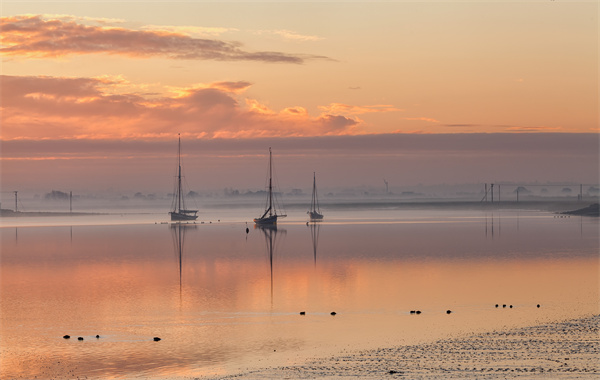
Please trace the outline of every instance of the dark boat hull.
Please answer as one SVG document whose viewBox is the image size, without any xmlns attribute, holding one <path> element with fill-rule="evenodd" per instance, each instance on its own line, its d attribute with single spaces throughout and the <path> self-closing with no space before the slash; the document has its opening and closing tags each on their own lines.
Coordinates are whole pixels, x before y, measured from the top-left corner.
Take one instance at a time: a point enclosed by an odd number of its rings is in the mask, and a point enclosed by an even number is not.
<svg viewBox="0 0 600 380">
<path fill-rule="evenodd" d="M 323 219 L 323 215 L 318 213 L 319 212 L 309 212 L 309 216 L 311 220 L 321 220 Z"/>
<path fill-rule="evenodd" d="M 189 214 L 174 212 L 170 212 L 172 222 L 173 221 L 186 221 L 195 220 L 199 217 L 197 215 L 193 215 Z"/>
<path fill-rule="evenodd" d="M 269 225 L 276 224 L 278 216 L 276 215 L 271 215 L 273 216 L 268 216 L 260 218 L 255 218 L 253 222 L 259 225 Z"/>
</svg>

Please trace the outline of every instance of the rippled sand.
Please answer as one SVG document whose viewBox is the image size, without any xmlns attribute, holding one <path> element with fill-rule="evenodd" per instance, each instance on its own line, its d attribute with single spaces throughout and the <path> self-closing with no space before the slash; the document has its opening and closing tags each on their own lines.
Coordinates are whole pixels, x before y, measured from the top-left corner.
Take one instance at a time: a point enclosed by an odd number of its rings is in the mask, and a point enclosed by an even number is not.
<svg viewBox="0 0 600 380">
<path fill-rule="evenodd" d="M 420 379 L 425 378 L 558 378 L 565 379 L 598 378 L 600 374 L 600 338 L 599 334 L 600 314 L 588 318 L 517 329 L 505 332 L 494 332 L 459 338 L 438 341 L 433 343 L 356 352 L 329 358 L 313 360 L 302 365 L 263 369 L 224 377 L 228 379 L 318 379 L 349 377 L 365 379 L 396 378 Z"/>
</svg>

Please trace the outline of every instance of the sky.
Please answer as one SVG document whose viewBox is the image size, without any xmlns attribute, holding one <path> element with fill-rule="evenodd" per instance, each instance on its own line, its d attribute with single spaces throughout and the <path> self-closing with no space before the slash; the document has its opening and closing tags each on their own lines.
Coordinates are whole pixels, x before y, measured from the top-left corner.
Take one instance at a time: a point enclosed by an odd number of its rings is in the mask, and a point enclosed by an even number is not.
<svg viewBox="0 0 600 380">
<path fill-rule="evenodd" d="M 597 1 L 459 2 L 450 1 L 346 2 L 268 2 L 146 1 L 96 2 L 5 1 L 1 3 L 0 78 L 2 191 L 73 190 L 81 192 L 114 191 L 171 191 L 178 134 L 182 139 L 186 177 L 195 191 L 233 188 L 257 190 L 263 188 L 268 148 L 272 146 L 281 187 L 311 189 L 313 171 L 325 187 L 370 185 L 387 178 L 394 187 L 418 184 L 552 181 L 598 183 L 598 7 Z"/>
</svg>

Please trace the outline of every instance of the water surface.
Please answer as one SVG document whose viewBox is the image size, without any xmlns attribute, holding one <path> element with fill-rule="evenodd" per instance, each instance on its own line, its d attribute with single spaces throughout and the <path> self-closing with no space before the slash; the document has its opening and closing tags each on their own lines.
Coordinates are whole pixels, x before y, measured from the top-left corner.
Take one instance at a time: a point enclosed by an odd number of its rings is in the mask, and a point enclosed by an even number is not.
<svg viewBox="0 0 600 380">
<path fill-rule="evenodd" d="M 204 215 L 206 222 L 186 225 L 160 224 L 160 216 L 89 216 L 82 219 L 36 219 L 16 227 L 2 227 L 1 286 L 1 378 L 85 377 L 92 378 L 168 378 L 232 373 L 249 368 L 297 363 L 306 359 L 351 350 L 425 342 L 448 337 L 583 317 L 599 312 L 599 268 L 598 219 L 563 216 L 538 211 L 335 210 L 321 223 L 307 225 L 303 217 L 284 219 L 276 229 L 250 229 L 230 210 L 226 216 Z"/>
</svg>

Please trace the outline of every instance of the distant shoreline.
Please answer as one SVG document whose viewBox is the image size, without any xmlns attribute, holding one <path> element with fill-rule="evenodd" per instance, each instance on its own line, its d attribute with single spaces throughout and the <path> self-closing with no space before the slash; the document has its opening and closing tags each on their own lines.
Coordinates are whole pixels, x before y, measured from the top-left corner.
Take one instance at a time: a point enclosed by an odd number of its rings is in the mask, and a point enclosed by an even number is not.
<svg viewBox="0 0 600 380">
<path fill-rule="evenodd" d="M 0 209 L 0 217 L 41 217 L 70 216 L 78 216 L 101 215 L 106 215 L 106 213 L 81 212 L 54 212 L 38 211 L 26 212 L 9 210 L 5 209 Z"/>
<path fill-rule="evenodd" d="M 598 209 L 598 200 L 584 201 L 542 200 L 530 201 L 497 201 L 491 202 L 450 200 L 425 200 L 405 201 L 384 198 L 369 200 L 346 200 L 335 202 L 321 201 L 321 209 L 327 210 L 356 209 L 365 209 L 380 210 L 384 209 L 397 210 L 416 210 L 420 209 L 427 210 L 435 209 L 444 210 L 479 210 L 483 211 L 506 210 L 535 210 L 561 214 L 594 217 L 600 216 Z M 121 214 L 140 214 L 139 209 L 125 209 L 121 212 L 68 212 L 46 211 L 15 211 L 8 209 L 0 209 L 0 217 L 45 217 L 68 216 L 83 216 Z M 206 204 L 207 209 L 234 209 L 242 207 L 253 207 L 255 204 L 218 202 Z M 307 206 L 305 202 L 290 202 L 286 204 L 287 211 L 298 210 L 305 210 Z"/>
</svg>

